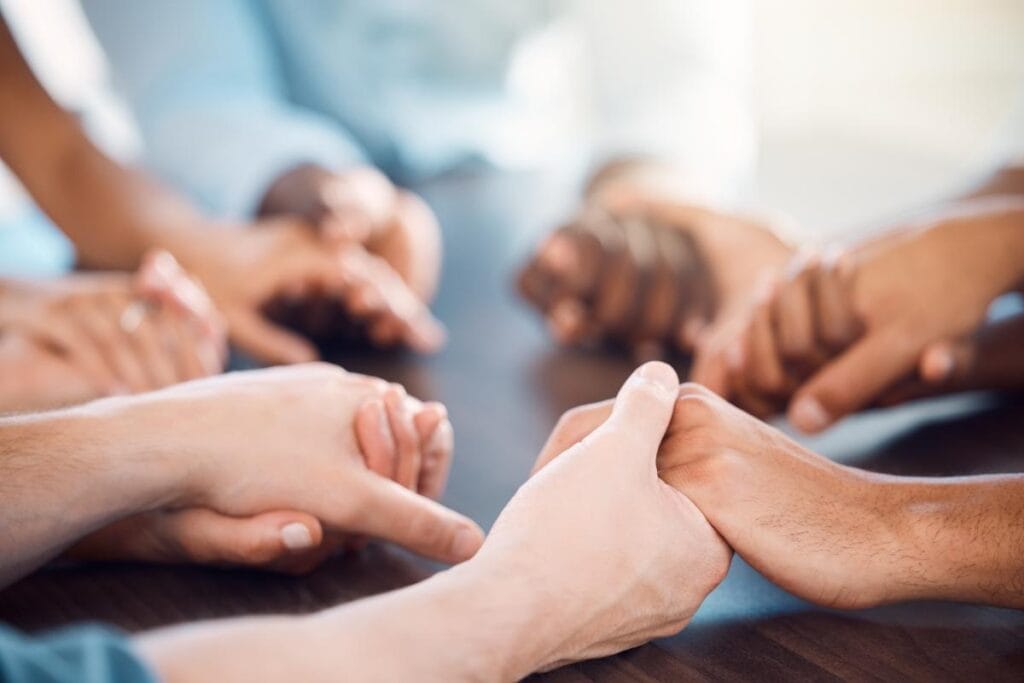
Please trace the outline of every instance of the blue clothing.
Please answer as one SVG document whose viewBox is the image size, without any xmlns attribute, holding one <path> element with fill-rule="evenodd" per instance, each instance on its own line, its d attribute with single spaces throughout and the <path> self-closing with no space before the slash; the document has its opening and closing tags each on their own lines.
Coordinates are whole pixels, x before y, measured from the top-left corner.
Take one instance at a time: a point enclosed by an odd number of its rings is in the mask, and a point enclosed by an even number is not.
<svg viewBox="0 0 1024 683">
<path fill-rule="evenodd" d="M 75 259 L 75 250 L 72 244 L 41 211 L 33 206 L 27 206 L 22 210 L 14 211 L 11 216 L 0 218 L 0 275 L 11 277 L 55 277 L 65 274 L 72 269 Z"/>
<path fill-rule="evenodd" d="M 99 625 L 88 625 L 64 629 L 39 636 L 27 636 L 0 625 L 0 683 L 155 683 L 156 677 L 132 650 L 126 638 L 114 630 Z"/>
<path fill-rule="evenodd" d="M 337 169 L 368 161 L 405 183 L 464 166 L 535 168 L 557 160 L 583 164 L 625 154 L 670 157 L 717 185 L 731 185 L 750 170 L 754 146 L 749 101 L 749 6 L 744 0 L 264 0 L 83 0 L 83 8 L 111 63 L 115 84 L 133 109 L 146 149 L 145 163 L 215 212 L 235 216 L 251 214 L 273 178 L 302 161 Z"/>
</svg>

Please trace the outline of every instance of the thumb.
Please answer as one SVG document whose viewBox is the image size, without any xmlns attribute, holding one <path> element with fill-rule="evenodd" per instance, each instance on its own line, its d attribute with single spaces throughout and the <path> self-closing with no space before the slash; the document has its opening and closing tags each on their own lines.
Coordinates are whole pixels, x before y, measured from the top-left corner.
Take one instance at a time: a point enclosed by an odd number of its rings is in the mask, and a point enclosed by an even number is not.
<svg viewBox="0 0 1024 683">
<path fill-rule="evenodd" d="M 313 345 L 303 337 L 267 320 L 260 312 L 249 309 L 241 309 L 228 314 L 229 327 L 231 338 L 238 347 L 263 362 L 275 364 L 293 364 L 318 360 L 319 354 Z"/>
<path fill-rule="evenodd" d="M 818 371 L 796 392 L 789 407 L 788 416 L 791 423 L 806 434 L 820 432 L 841 418 L 870 404 L 885 390 L 902 377 L 914 371 L 918 351 L 903 338 L 897 329 L 872 334 L 855 343 L 846 351 Z"/>
<path fill-rule="evenodd" d="M 366 471 L 364 475 L 364 499 L 356 516 L 349 525 L 349 531 L 373 536 L 393 542 L 429 558 L 452 563 L 464 561 L 472 557 L 483 543 L 484 534 L 478 525 L 471 520 L 390 480 Z"/>
<path fill-rule="evenodd" d="M 207 509 L 192 509 L 173 514 L 167 518 L 165 532 L 169 538 L 174 538 L 187 555 L 198 561 L 215 564 L 266 565 L 279 559 L 311 550 L 321 544 L 323 533 L 319 521 L 305 512 L 275 511 L 247 517 L 226 516 Z"/>
<path fill-rule="evenodd" d="M 612 439 L 620 449 L 630 451 L 636 457 L 643 457 L 653 466 L 659 446 L 670 423 L 679 388 L 678 376 L 672 367 L 662 362 L 648 362 L 637 369 L 624 384 L 616 397 L 609 419 L 594 432 L 594 439 Z"/>
</svg>

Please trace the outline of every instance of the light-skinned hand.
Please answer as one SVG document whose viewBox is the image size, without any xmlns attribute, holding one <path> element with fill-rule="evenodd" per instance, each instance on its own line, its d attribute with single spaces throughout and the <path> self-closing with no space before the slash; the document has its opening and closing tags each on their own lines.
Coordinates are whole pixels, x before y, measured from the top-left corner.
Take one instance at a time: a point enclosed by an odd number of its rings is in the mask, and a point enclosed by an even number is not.
<svg viewBox="0 0 1024 683">
<path fill-rule="evenodd" d="M 661 636 L 673 634 L 684 628 L 708 593 L 724 578 L 732 553 L 689 499 L 658 478 L 656 456 L 676 403 L 678 380 L 670 365 L 648 362 L 633 374 L 587 439 L 568 443 L 552 462 L 523 485 L 499 517 L 474 563 L 518 580 L 544 596 L 548 618 L 535 625 L 536 645 L 543 651 L 526 653 L 548 668 L 571 661 L 611 654 Z M 558 423 L 548 443 L 561 442 L 574 420 L 572 411 Z"/>
</svg>

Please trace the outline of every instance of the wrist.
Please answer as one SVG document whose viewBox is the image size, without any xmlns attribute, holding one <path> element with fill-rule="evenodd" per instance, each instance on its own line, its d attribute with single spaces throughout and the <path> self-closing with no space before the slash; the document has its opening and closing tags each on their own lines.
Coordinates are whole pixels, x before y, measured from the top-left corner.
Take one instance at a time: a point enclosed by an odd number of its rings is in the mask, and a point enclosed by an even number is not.
<svg viewBox="0 0 1024 683">
<path fill-rule="evenodd" d="M 114 397 L 95 401 L 68 410 L 58 418 L 63 424 L 53 426 L 53 433 L 67 434 L 68 443 L 83 444 L 82 451 L 94 464 L 101 477 L 107 482 L 99 487 L 99 491 L 119 491 L 118 497 L 124 507 L 122 516 L 177 505 L 186 498 L 187 450 L 174 448 L 166 437 L 166 430 L 162 429 L 166 416 L 151 410 L 147 399 L 136 397 Z"/>
</svg>

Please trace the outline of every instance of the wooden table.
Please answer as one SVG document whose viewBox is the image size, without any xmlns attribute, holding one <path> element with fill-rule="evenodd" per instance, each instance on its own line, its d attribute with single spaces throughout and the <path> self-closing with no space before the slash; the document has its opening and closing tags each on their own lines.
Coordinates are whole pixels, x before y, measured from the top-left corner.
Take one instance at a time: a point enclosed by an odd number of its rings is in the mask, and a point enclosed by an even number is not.
<svg viewBox="0 0 1024 683">
<path fill-rule="evenodd" d="M 437 311 L 453 332 L 448 348 L 437 357 L 426 359 L 365 354 L 336 359 L 350 368 L 404 382 L 415 395 L 447 403 L 456 431 L 456 461 L 445 501 L 488 527 L 525 477 L 535 456 L 560 413 L 572 405 L 610 397 L 633 366 L 628 359 L 557 350 L 549 341 L 536 318 L 514 295 L 510 276 L 527 249 L 554 217 L 567 208 L 565 186 L 523 177 L 445 179 L 422 189 L 445 224 L 447 263 Z M 1024 680 L 1024 612 L 950 604 L 915 604 L 844 613 L 814 608 L 769 584 L 737 558 L 726 581 L 706 602 L 689 628 L 679 635 L 611 658 L 581 664 L 546 675 L 552 681 L 721 679 L 876 680 L 973 679 Z M 30 631 L 90 619 L 111 622 L 129 630 L 212 617 L 255 613 L 311 611 L 407 584 L 437 570 L 435 566 L 394 549 L 372 547 L 360 555 L 334 559 L 308 577 L 292 578 L 245 571 L 123 565 L 50 567 L 0 593 L 0 619 Z M 1014 471 L 1024 450 L 1024 402 L 971 397 L 930 402 L 851 419 L 809 445 L 835 459 L 880 471 L 928 475 Z"/>
</svg>

